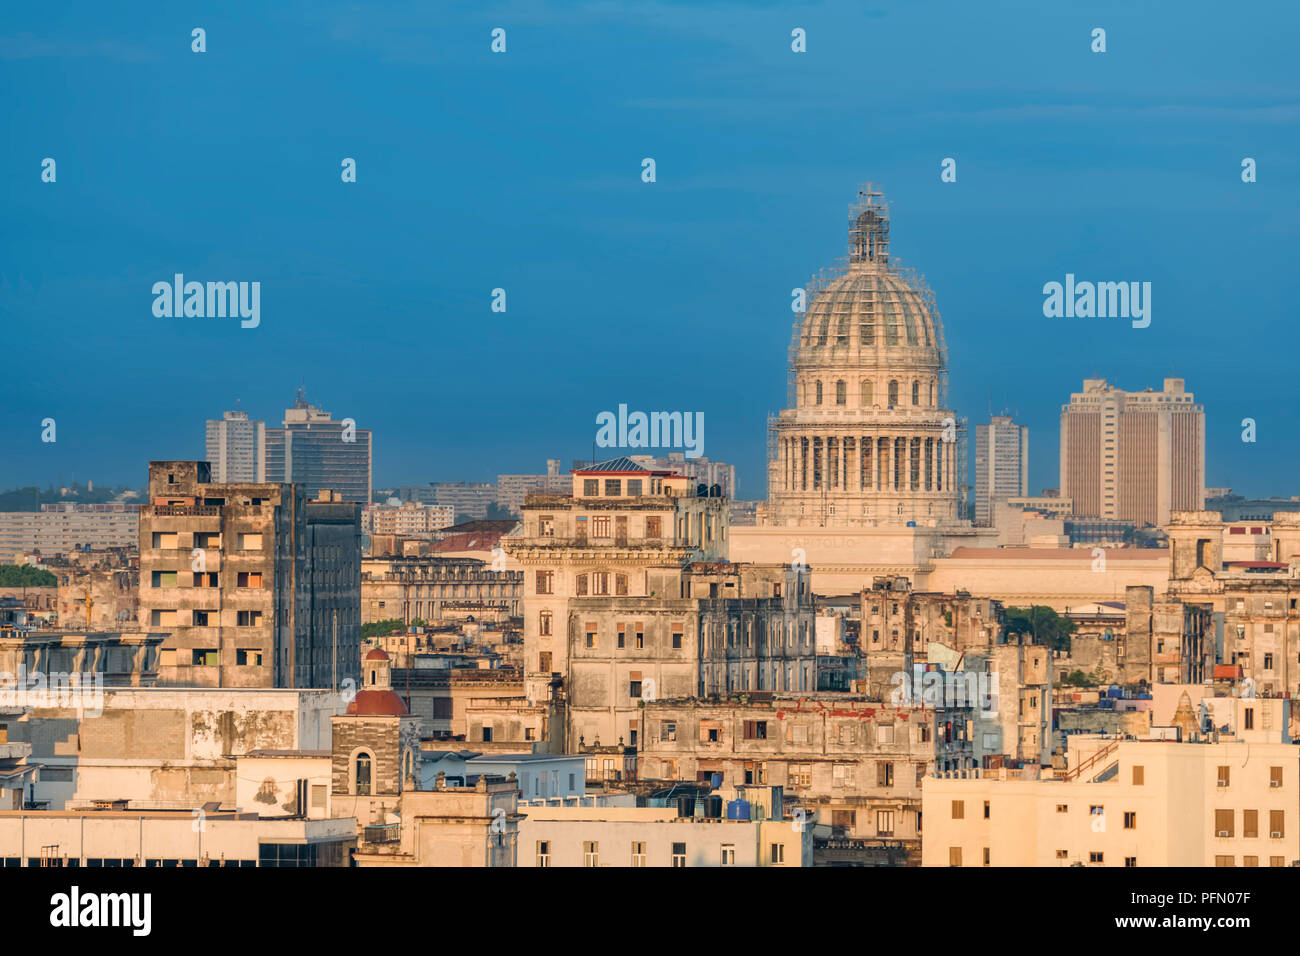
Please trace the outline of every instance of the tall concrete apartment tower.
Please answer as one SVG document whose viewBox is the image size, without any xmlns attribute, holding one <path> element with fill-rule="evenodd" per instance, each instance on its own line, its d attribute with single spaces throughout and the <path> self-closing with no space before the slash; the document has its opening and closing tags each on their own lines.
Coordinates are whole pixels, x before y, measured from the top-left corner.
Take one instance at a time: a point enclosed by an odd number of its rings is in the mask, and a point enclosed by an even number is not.
<svg viewBox="0 0 1300 956">
<path fill-rule="evenodd" d="M 242 411 L 226 411 L 221 420 L 206 420 L 206 458 L 210 465 L 213 479 L 218 482 L 265 482 L 266 431 L 264 422 L 249 419 L 247 413 Z"/>
<path fill-rule="evenodd" d="M 341 495 L 343 501 L 370 504 L 372 488 L 372 432 L 367 429 L 358 429 L 350 419 L 335 421 L 328 412 L 310 405 L 306 400 L 303 390 L 299 389 L 293 407 L 286 410 L 282 428 L 266 430 L 266 481 L 300 484 L 307 498 L 315 497 L 319 491 L 327 489 Z"/>
<path fill-rule="evenodd" d="M 992 416 L 989 425 L 976 425 L 975 475 L 975 522 L 985 527 L 991 523 L 995 500 L 1027 495 L 1028 449 L 1028 427 L 1016 425 L 1010 416 Z"/>
<path fill-rule="evenodd" d="M 1069 404 L 1062 406 L 1060 432 L 1060 495 L 1073 500 L 1075 514 L 1166 526 L 1172 510 L 1202 510 L 1204 503 L 1205 435 L 1204 412 L 1180 378 L 1166 378 L 1161 391 L 1126 392 L 1101 379 L 1084 380 L 1082 392 L 1072 394 Z"/>
<path fill-rule="evenodd" d="M 197 461 L 154 461 L 149 465 L 149 497 L 140 514 L 140 623 L 169 633 L 160 653 L 159 683 L 206 687 L 339 687 L 344 679 L 360 679 L 360 507 L 323 491 L 312 501 L 293 483 L 212 483 L 209 463 Z"/>
</svg>

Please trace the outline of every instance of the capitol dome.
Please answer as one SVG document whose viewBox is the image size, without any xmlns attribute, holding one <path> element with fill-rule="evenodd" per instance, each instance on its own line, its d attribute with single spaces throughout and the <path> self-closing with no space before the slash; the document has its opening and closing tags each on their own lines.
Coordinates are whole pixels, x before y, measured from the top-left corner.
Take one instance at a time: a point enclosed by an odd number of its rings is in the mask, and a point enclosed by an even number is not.
<svg viewBox="0 0 1300 956">
<path fill-rule="evenodd" d="M 810 283 L 806 311 L 795 324 L 790 353 L 790 405 L 772 423 L 774 455 L 769 462 L 769 500 L 761 518 L 768 523 L 832 526 L 914 522 L 934 525 L 957 517 L 958 425 L 946 404 L 946 358 L 941 324 L 933 294 L 920 276 L 890 258 L 890 216 L 882 194 L 868 185 L 850 210 L 847 262 Z"/>
</svg>

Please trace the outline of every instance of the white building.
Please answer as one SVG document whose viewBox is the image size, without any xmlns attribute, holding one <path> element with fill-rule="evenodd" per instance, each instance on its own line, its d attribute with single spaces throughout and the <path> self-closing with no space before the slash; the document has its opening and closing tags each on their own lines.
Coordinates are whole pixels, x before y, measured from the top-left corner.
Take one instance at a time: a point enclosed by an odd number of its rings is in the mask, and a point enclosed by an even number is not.
<svg viewBox="0 0 1300 956">
<path fill-rule="evenodd" d="M 720 818 L 680 817 L 676 808 L 634 807 L 541 807 L 520 805 L 519 812 L 525 815 L 518 827 L 518 865 L 524 867 L 806 867 L 813 865 L 813 827 L 782 820 L 735 820 Z"/>
<path fill-rule="evenodd" d="M 1028 459 L 1028 427 L 1016 425 L 1010 416 L 992 416 L 989 424 L 976 426 L 975 462 L 976 472 L 975 522 L 980 525 L 990 525 L 996 500 L 1027 495 Z"/>
<path fill-rule="evenodd" d="M 206 458 L 210 465 L 213 480 L 219 482 L 264 482 L 266 449 L 265 422 L 249 419 L 247 413 L 242 411 L 225 411 L 221 420 L 206 420 Z"/>
</svg>

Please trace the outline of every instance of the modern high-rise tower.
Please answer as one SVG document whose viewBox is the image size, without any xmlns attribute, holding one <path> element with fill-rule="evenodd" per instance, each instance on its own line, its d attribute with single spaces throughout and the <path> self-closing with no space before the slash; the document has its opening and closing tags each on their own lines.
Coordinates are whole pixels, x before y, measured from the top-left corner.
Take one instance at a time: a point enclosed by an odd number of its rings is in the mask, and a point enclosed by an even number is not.
<svg viewBox="0 0 1300 956">
<path fill-rule="evenodd" d="M 210 463 L 212 479 L 217 482 L 265 482 L 265 447 L 266 435 L 264 422 L 249 419 L 247 413 L 242 411 L 226 411 L 221 420 L 206 420 L 206 460 Z"/>
<path fill-rule="evenodd" d="M 350 418 L 335 422 L 328 412 L 312 406 L 306 400 L 300 388 L 293 407 L 286 410 L 282 428 L 266 430 L 266 481 L 299 484 L 308 497 L 315 497 L 319 491 L 327 489 L 339 493 L 343 501 L 370 504 L 372 488 L 372 435 L 369 429 L 358 429 Z"/>
<path fill-rule="evenodd" d="M 989 525 L 993 514 L 995 500 L 1027 495 L 1027 462 L 1028 428 L 1015 424 L 1010 416 L 992 416 L 988 425 L 976 425 L 975 462 L 975 520 L 978 525 Z"/>
<path fill-rule="evenodd" d="M 1204 504 L 1205 436 L 1204 410 L 1184 388 L 1184 379 L 1165 378 L 1162 391 L 1125 392 L 1101 379 L 1084 380 L 1082 392 L 1072 394 L 1069 404 L 1062 406 L 1060 432 L 1060 496 L 1073 499 L 1074 513 L 1163 526 L 1169 523 L 1171 510 L 1201 510 Z"/>
</svg>

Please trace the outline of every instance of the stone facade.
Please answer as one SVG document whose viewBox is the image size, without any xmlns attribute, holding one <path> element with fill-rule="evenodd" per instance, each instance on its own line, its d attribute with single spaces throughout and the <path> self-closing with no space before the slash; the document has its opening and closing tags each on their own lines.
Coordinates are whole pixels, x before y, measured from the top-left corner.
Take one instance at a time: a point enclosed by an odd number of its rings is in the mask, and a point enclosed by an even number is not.
<svg viewBox="0 0 1300 956">
<path fill-rule="evenodd" d="M 778 785 L 808 813 L 807 822 L 827 825 L 835 835 L 879 844 L 902 842 L 912 856 L 919 857 L 921 781 L 934 767 L 936 756 L 936 713 L 930 708 L 897 707 L 858 695 L 828 694 L 766 694 L 754 692 L 721 699 L 665 699 L 645 704 L 647 734 L 638 760 L 641 779 L 705 781 L 721 773 L 724 785 Z"/>
<path fill-rule="evenodd" d="M 790 352 L 794 408 L 782 412 L 773 422 L 775 452 L 769 464 L 769 500 L 759 509 L 758 524 L 854 526 L 916 522 L 930 525 L 958 519 L 957 427 L 954 413 L 946 408 L 946 362 L 942 330 L 930 291 L 923 281 L 890 261 L 890 219 L 882 196 L 868 187 L 850 213 L 848 269 L 827 281 L 815 283 Z"/>
<path fill-rule="evenodd" d="M 414 557 L 369 557 L 362 560 L 361 598 L 363 623 L 397 619 L 409 623 L 417 620 L 434 621 L 471 615 L 482 621 L 486 613 L 501 613 L 516 618 L 521 612 L 522 571 L 493 570 L 487 562 L 466 558 Z"/>
</svg>

